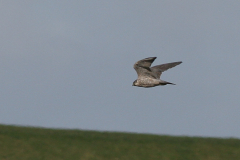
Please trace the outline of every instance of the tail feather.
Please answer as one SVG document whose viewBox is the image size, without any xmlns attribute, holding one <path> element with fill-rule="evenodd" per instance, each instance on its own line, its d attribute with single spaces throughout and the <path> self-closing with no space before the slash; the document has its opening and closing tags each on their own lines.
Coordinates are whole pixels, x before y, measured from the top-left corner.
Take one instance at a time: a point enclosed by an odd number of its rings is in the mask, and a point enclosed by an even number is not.
<svg viewBox="0 0 240 160">
<path fill-rule="evenodd" d="M 160 84 L 163 85 L 171 84 L 172 85 L 176 85 L 176 84 L 169 82 L 165 81 L 161 81 Z"/>
</svg>

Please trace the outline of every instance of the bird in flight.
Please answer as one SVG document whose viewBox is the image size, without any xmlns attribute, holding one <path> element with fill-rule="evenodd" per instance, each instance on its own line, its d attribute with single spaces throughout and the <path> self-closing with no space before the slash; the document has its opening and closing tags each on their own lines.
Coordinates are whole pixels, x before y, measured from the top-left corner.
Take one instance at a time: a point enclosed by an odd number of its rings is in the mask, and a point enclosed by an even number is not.
<svg viewBox="0 0 240 160">
<path fill-rule="evenodd" d="M 175 85 L 176 84 L 165 81 L 161 80 L 160 77 L 162 73 L 163 72 L 178 65 L 182 63 L 181 61 L 177 62 L 168 63 L 150 67 L 153 62 L 157 57 L 149 57 L 136 62 L 133 66 L 137 73 L 138 77 L 133 83 L 133 86 L 144 87 L 146 88 L 169 84 Z"/>
</svg>

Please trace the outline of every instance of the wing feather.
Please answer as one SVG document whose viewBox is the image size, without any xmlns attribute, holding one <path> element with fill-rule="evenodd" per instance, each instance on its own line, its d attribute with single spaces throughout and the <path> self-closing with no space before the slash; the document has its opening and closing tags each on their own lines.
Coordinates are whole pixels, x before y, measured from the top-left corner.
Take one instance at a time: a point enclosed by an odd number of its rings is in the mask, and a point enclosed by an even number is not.
<svg viewBox="0 0 240 160">
<path fill-rule="evenodd" d="M 178 65 L 182 63 L 180 60 L 179 62 L 175 62 L 163 64 L 155 66 L 154 66 L 150 68 L 153 73 L 154 76 L 159 79 L 162 73 L 163 72 Z"/>
<path fill-rule="evenodd" d="M 157 57 L 148 57 L 150 58 L 146 58 L 136 62 L 134 65 L 134 69 L 135 69 L 138 75 L 138 77 L 152 77 L 156 78 L 152 75 L 152 72 L 150 68 L 151 65 L 156 58 Z"/>
</svg>

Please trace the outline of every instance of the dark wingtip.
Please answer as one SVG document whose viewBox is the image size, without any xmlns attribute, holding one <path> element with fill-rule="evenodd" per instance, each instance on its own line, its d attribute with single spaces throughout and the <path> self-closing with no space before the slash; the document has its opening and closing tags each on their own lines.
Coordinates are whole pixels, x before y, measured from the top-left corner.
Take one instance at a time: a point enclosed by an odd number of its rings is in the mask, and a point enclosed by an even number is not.
<svg viewBox="0 0 240 160">
<path fill-rule="evenodd" d="M 179 61 L 174 63 L 176 63 L 176 65 L 178 65 L 182 63 L 182 61 Z"/>
<path fill-rule="evenodd" d="M 158 57 L 149 57 L 147 58 L 144 59 L 154 59 L 154 60 Z"/>
</svg>

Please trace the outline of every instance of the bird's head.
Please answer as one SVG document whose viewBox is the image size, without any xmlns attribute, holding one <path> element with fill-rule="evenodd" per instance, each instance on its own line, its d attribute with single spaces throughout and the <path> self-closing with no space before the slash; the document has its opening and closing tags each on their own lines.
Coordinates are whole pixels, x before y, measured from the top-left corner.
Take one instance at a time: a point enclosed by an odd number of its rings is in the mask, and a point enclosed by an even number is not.
<svg viewBox="0 0 240 160">
<path fill-rule="evenodd" d="M 132 86 L 136 86 L 137 80 L 135 80 L 132 85 Z"/>
</svg>

